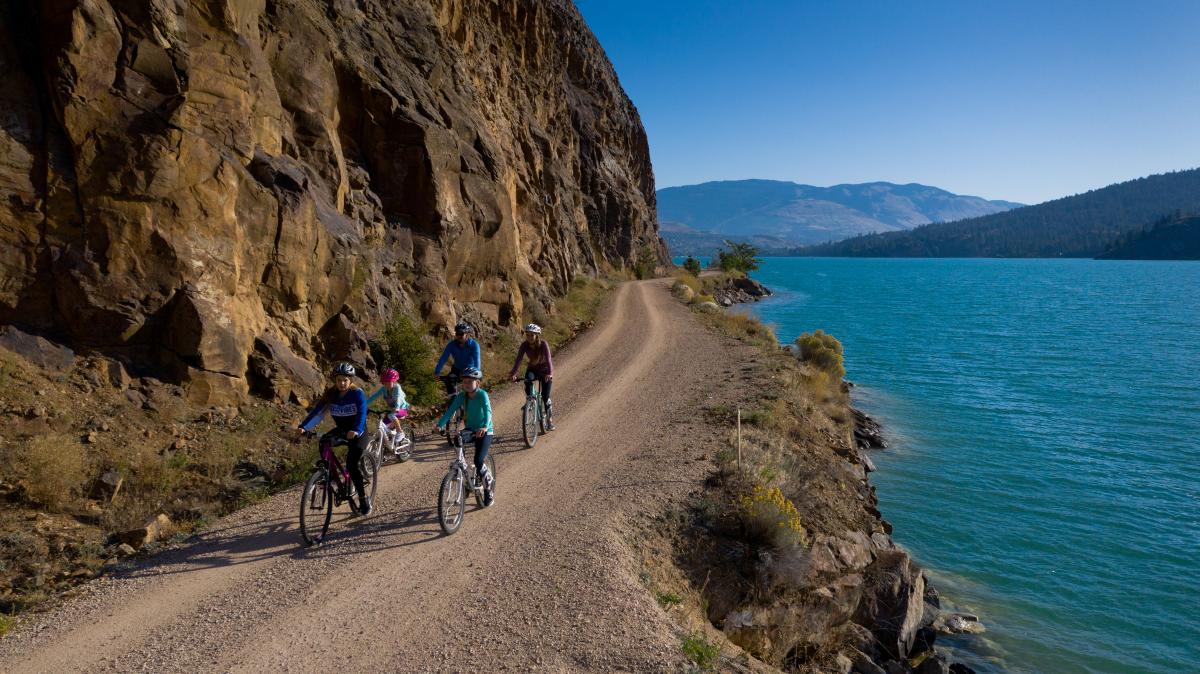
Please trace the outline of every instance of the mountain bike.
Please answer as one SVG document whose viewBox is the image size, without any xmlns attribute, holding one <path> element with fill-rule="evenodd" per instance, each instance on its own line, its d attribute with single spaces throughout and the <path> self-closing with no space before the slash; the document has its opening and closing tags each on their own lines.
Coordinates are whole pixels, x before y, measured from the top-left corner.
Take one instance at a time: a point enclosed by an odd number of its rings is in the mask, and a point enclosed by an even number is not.
<svg viewBox="0 0 1200 674">
<path fill-rule="evenodd" d="M 385 420 L 388 413 L 376 413 L 378 417 L 377 430 L 367 445 L 367 452 L 374 454 L 378 464 L 382 467 L 387 457 L 393 457 L 399 462 L 404 462 L 410 460 L 415 440 L 415 428 L 408 416 L 400 420 L 401 428 L 405 437 L 404 441 L 397 441 L 397 434 L 388 425 Z"/>
<path fill-rule="evenodd" d="M 456 449 L 457 453 L 440 485 L 438 499 L 438 509 L 439 523 L 444 533 L 448 535 L 455 533 L 461 525 L 465 511 L 467 490 L 473 492 L 480 508 L 488 507 L 494 498 L 496 487 L 496 469 L 494 459 L 490 451 L 485 461 L 489 476 L 488 484 L 484 484 L 465 461 L 464 446 L 472 443 L 473 430 L 465 429 L 452 434 L 447 430 L 448 439 Z"/>
<path fill-rule="evenodd" d="M 319 544 L 325 539 L 331 519 L 333 508 L 347 501 L 353 513 L 357 514 L 362 510 L 348 471 L 333 451 L 334 447 L 348 445 L 350 441 L 343 434 L 321 437 L 320 444 L 320 456 L 315 465 L 315 469 L 305 485 L 300 502 L 300 526 L 303 542 L 310 546 Z M 368 451 L 364 451 L 359 466 L 364 478 L 364 488 L 372 503 L 376 495 L 379 464 L 375 455 Z M 316 433 L 306 432 L 305 437 L 314 437 Z"/>
<path fill-rule="evenodd" d="M 532 448 L 536 443 L 539 433 L 546 433 L 546 412 L 544 403 L 541 396 L 541 383 L 528 372 L 525 379 L 528 384 L 530 392 L 527 396 L 526 401 L 522 408 L 522 427 L 524 443 L 527 448 Z"/>
</svg>

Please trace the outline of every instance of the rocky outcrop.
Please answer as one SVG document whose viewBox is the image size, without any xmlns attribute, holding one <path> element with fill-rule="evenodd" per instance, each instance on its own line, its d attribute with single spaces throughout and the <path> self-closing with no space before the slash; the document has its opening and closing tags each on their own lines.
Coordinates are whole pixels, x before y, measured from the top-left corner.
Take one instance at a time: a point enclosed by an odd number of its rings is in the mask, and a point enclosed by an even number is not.
<svg viewBox="0 0 1200 674">
<path fill-rule="evenodd" d="M 772 296 L 771 291 L 757 281 L 748 277 L 732 277 L 711 289 L 711 293 L 719 305 L 726 307 L 741 303 L 756 302 L 765 297 Z"/>
<path fill-rule="evenodd" d="M 546 305 L 578 275 L 628 265 L 647 246 L 665 259 L 655 220 L 654 184 L 645 133 L 608 60 L 573 5 L 561 0 L 387 2 L 383 0 L 14 0 L 0 9 L 0 252 L 0 321 L 68 345 L 120 358 L 134 371 L 186 384 L 189 398 L 202 404 L 236 401 L 254 390 L 275 396 L 313 385 L 312 371 L 295 363 L 346 357 L 396 311 L 409 310 L 438 326 L 469 312 L 503 327 L 518 321 L 531 303 Z M 289 381 L 278 387 L 262 381 L 282 371 Z"/>
</svg>

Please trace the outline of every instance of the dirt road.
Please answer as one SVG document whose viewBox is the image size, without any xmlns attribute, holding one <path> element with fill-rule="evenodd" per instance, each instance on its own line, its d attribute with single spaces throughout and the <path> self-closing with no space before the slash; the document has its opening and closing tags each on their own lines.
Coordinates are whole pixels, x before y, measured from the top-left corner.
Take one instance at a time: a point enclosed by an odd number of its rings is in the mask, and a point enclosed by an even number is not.
<svg viewBox="0 0 1200 674">
<path fill-rule="evenodd" d="M 218 522 L 190 546 L 158 556 L 136 568 L 92 582 L 79 597 L 24 621 L 0 642 L 0 671 L 403 671 L 678 671 L 685 667 L 672 624 L 640 581 L 622 526 L 699 487 L 716 430 L 705 427 L 700 408 L 715 395 L 744 347 L 706 331 L 669 295 L 663 282 L 625 283 L 613 293 L 594 328 L 556 358 L 555 399 L 558 428 L 527 451 L 519 439 L 520 391 L 514 386 L 495 395 L 498 487 L 495 507 L 477 511 L 472 500 L 459 533 L 443 537 L 436 522 L 436 490 L 450 458 L 443 444 L 429 440 L 418 447 L 413 461 L 383 468 L 375 514 L 350 520 L 344 507 L 336 512 L 329 542 L 312 550 L 299 546 L 295 488 Z"/>
</svg>

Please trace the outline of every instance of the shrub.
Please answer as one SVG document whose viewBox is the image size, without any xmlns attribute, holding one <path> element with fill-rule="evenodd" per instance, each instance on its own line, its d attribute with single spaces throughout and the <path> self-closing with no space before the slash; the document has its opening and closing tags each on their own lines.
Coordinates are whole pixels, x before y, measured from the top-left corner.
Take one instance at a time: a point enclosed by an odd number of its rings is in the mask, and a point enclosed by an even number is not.
<svg viewBox="0 0 1200 674">
<path fill-rule="evenodd" d="M 404 313 L 397 313 L 385 326 L 378 339 L 370 342 L 372 356 L 380 368 L 394 367 L 400 374 L 400 382 L 410 403 L 421 406 L 434 404 L 440 400 L 438 384 L 433 375 L 432 367 L 435 361 L 433 346 L 415 321 Z"/>
<path fill-rule="evenodd" d="M 841 380 L 845 375 L 842 345 L 836 338 L 818 329 L 812 333 L 805 333 L 799 336 L 795 342 L 799 349 L 799 357 L 802 362 L 809 363 L 837 380 Z"/>
<path fill-rule="evenodd" d="M 724 272 L 747 272 L 757 270 L 761 260 L 757 257 L 758 251 L 756 247 L 750 244 L 727 241 L 725 243 L 729 250 L 719 250 L 717 254 L 718 258 L 718 265 Z"/>
<path fill-rule="evenodd" d="M 686 271 L 694 276 L 699 276 L 702 269 L 700 262 L 692 256 L 688 256 L 684 262 L 683 267 Z"/>
<path fill-rule="evenodd" d="M 665 608 L 682 603 L 682 598 L 678 595 L 672 592 L 666 591 L 660 591 L 656 593 L 656 598 L 659 604 Z"/>
<path fill-rule="evenodd" d="M 807 535 L 801 523 L 799 514 L 794 503 L 785 497 L 779 487 L 767 487 L 756 483 L 751 494 L 745 494 L 739 498 L 740 511 L 747 533 L 750 538 L 769 542 L 777 548 L 781 548 L 803 542 Z"/>
<path fill-rule="evenodd" d="M 653 277 L 658 263 L 658 255 L 651 246 L 644 246 L 639 254 L 635 266 L 635 275 L 639 280 Z"/>
<path fill-rule="evenodd" d="M 82 492 L 89 477 L 88 465 L 84 446 L 74 438 L 60 433 L 49 433 L 36 436 L 27 443 L 22 450 L 10 457 L 14 472 L 22 478 L 26 491 L 31 499 L 52 511 L 59 511 Z"/>
<path fill-rule="evenodd" d="M 715 669 L 720 653 L 720 646 L 711 643 L 701 632 L 697 632 L 682 638 L 681 648 L 686 658 L 702 671 L 710 671 Z"/>
</svg>

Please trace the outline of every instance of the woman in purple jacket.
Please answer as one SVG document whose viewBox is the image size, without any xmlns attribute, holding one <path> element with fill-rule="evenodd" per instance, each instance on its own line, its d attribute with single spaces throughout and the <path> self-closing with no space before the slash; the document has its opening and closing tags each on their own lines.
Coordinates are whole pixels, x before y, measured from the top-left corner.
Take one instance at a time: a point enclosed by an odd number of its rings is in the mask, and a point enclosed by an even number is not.
<svg viewBox="0 0 1200 674">
<path fill-rule="evenodd" d="M 330 436 L 343 435 L 348 441 L 347 468 L 362 505 L 361 512 L 364 516 L 370 514 L 373 505 L 369 502 L 364 489 L 364 477 L 360 469 L 360 460 L 365 448 L 365 428 L 367 412 L 366 396 L 361 388 L 353 385 L 352 377 L 356 374 L 353 364 L 343 362 L 336 366 L 333 372 L 334 386 L 326 390 L 298 427 L 299 432 L 312 431 L 320 422 L 327 411 L 336 426 L 321 437 L 323 441 Z"/>
<path fill-rule="evenodd" d="M 542 328 L 536 324 L 532 323 L 525 327 L 525 340 L 521 345 L 510 373 L 510 379 L 514 382 L 518 381 L 517 372 L 523 357 L 528 359 L 525 375 L 526 396 L 532 395 L 532 384 L 535 379 L 540 382 L 542 396 L 545 404 L 546 414 L 546 431 L 554 430 L 552 401 L 550 396 L 553 376 L 553 366 L 550 346 L 542 337 Z"/>
</svg>

